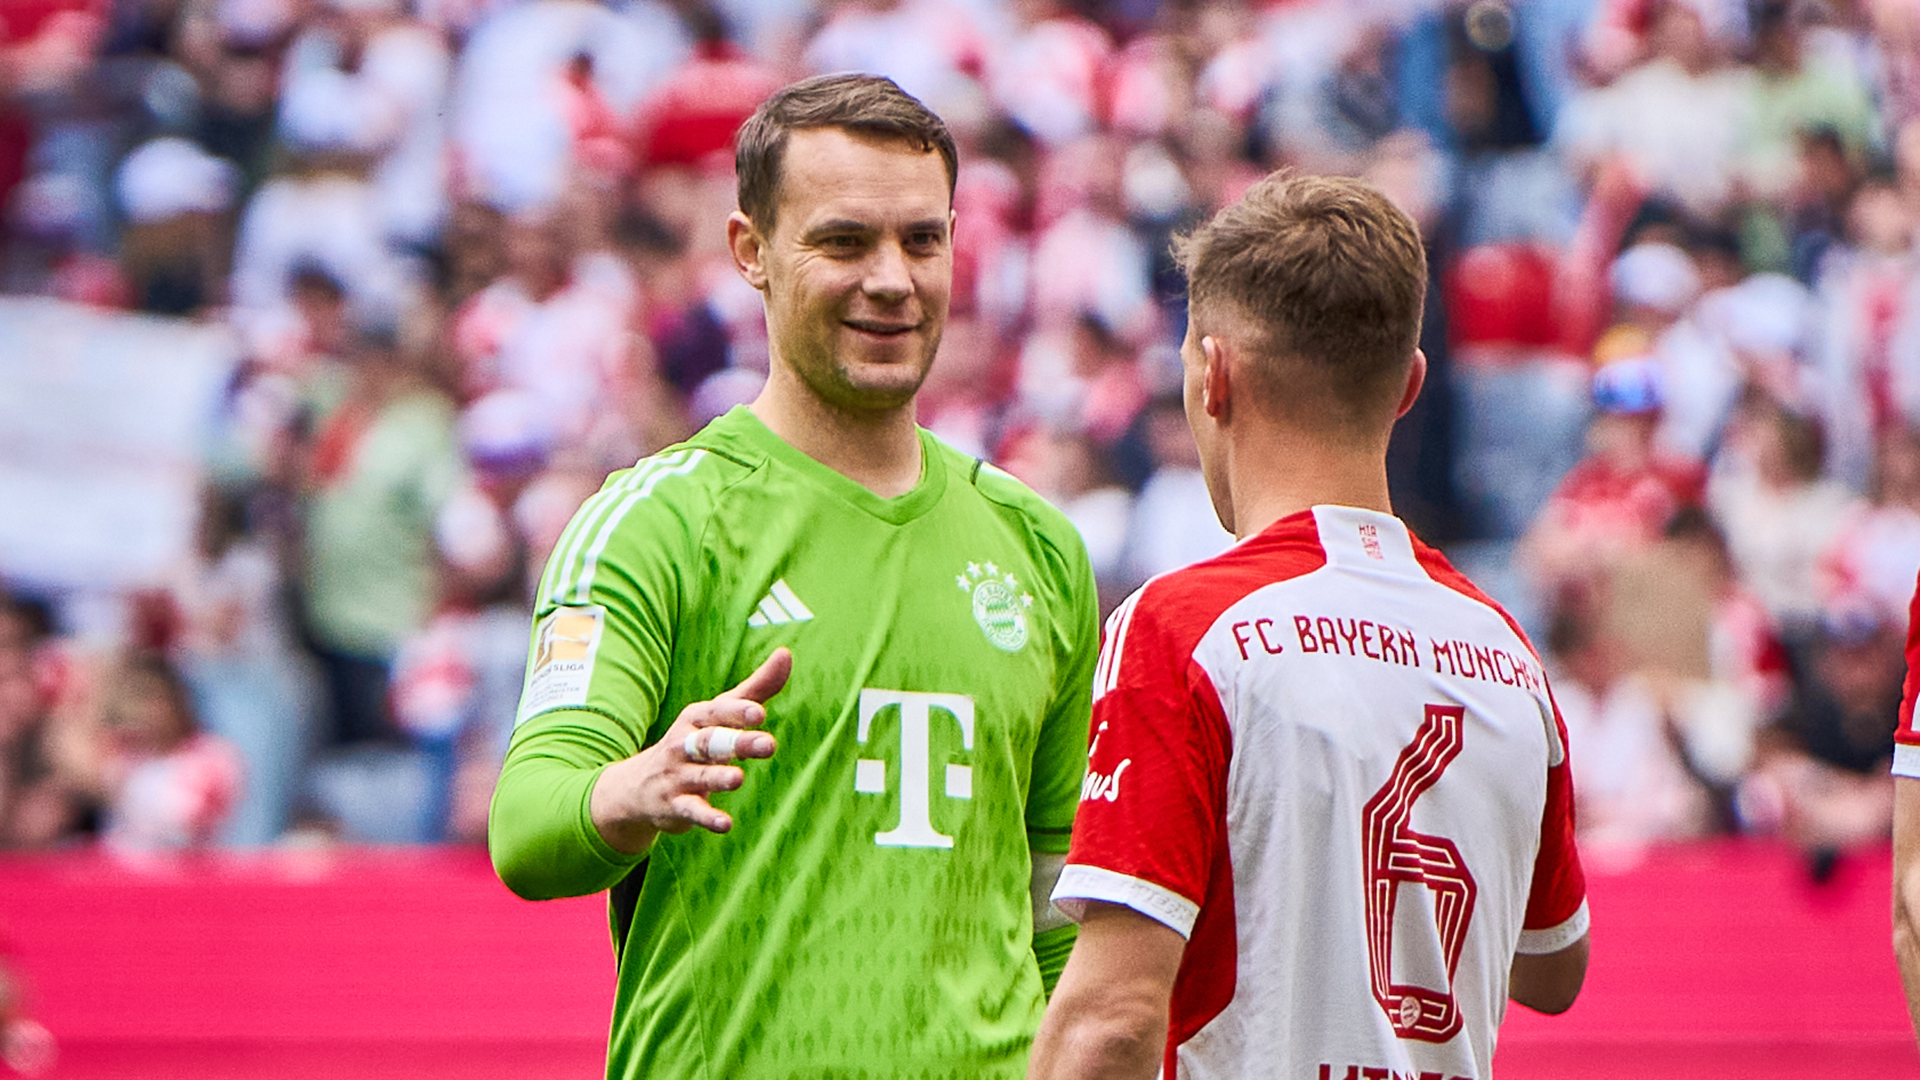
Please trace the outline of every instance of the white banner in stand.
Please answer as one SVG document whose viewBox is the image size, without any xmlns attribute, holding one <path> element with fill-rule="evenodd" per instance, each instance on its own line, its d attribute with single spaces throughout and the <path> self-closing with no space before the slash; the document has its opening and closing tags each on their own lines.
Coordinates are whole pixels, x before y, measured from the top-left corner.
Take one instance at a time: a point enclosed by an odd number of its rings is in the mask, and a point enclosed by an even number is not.
<svg viewBox="0 0 1920 1080">
<path fill-rule="evenodd" d="M 203 466 L 223 395 L 239 356 L 236 339 L 223 327 L 104 311 L 41 299 L 0 299 L 0 580 L 38 587 L 90 591 L 141 587 L 158 583 L 191 552 Z"/>
</svg>

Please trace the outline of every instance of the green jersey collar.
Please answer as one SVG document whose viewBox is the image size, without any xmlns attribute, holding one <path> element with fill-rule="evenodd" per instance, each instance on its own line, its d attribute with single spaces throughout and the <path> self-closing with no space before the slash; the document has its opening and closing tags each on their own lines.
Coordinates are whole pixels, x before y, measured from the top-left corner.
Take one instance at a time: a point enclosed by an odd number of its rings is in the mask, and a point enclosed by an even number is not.
<svg viewBox="0 0 1920 1080">
<path fill-rule="evenodd" d="M 746 405 L 739 405 L 723 415 L 692 441 L 696 444 L 713 437 L 765 456 L 811 479 L 822 488 L 877 519 L 897 525 L 913 521 L 937 504 L 947 487 L 949 469 L 945 467 L 939 443 L 925 429 L 916 429 L 921 445 L 921 478 L 909 492 L 887 499 L 792 446 L 768 428 Z"/>
</svg>

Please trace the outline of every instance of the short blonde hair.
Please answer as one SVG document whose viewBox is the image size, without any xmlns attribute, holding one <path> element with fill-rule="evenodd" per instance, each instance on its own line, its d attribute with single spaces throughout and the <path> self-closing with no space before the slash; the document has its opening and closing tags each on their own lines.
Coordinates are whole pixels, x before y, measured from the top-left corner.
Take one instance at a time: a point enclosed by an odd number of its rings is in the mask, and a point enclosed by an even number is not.
<svg viewBox="0 0 1920 1080">
<path fill-rule="evenodd" d="M 1398 380 L 1418 343 L 1427 281 L 1425 252 L 1415 224 L 1371 184 L 1351 178 L 1286 174 L 1271 173 L 1207 222 L 1175 241 L 1175 255 L 1189 280 L 1190 317 L 1201 327 L 1224 319 L 1244 323 L 1265 390 L 1290 397 L 1290 383 L 1306 375 L 1324 388 L 1344 420 L 1371 418 L 1398 389 Z"/>
</svg>

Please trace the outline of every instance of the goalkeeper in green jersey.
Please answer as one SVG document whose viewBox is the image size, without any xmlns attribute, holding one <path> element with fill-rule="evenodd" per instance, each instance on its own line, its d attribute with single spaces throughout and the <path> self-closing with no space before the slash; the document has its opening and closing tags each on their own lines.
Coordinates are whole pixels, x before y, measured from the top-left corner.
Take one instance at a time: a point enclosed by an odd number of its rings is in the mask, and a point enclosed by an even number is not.
<svg viewBox="0 0 1920 1080">
<path fill-rule="evenodd" d="M 491 813 L 490 844 L 498 874 L 519 895 L 538 899 L 608 890 L 618 976 L 607 1073 L 620 1078 L 1017 1078 L 1073 932 L 1046 905 L 1080 798 L 1097 630 L 1095 581 L 1071 523 L 1014 479 L 942 444 L 914 425 L 914 400 L 940 340 L 951 288 L 955 146 L 940 120 L 887 79 L 846 75 L 804 80 L 771 97 L 737 135 L 739 205 L 727 233 L 738 272 L 764 296 L 772 367 L 764 393 L 684 442 L 615 475 L 581 508 L 554 552 L 540 585 L 527 686 Z"/>
</svg>

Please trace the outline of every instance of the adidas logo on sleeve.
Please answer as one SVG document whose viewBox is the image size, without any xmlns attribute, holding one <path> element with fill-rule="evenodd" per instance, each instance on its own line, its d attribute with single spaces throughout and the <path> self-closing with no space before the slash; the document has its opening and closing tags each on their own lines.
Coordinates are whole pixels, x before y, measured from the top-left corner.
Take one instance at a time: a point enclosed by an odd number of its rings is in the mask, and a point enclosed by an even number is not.
<svg viewBox="0 0 1920 1080">
<path fill-rule="evenodd" d="M 748 626 L 756 628 L 811 620 L 814 616 L 783 579 L 776 581 L 771 587 L 768 594 L 761 599 L 755 611 L 748 619 Z"/>
</svg>

